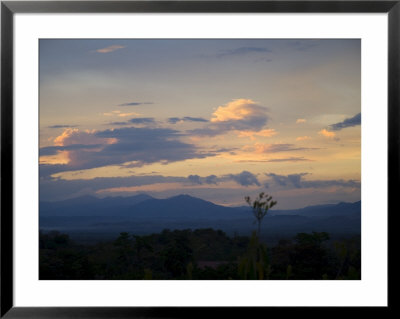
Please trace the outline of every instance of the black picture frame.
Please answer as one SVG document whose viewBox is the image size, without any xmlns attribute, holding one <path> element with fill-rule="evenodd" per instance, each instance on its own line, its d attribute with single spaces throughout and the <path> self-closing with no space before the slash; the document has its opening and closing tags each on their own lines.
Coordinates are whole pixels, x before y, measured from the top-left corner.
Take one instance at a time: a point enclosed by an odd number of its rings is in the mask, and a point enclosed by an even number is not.
<svg viewBox="0 0 400 319">
<path fill-rule="evenodd" d="M 399 158 L 400 128 L 398 124 L 399 116 L 400 94 L 400 1 L 369 1 L 361 0 L 359 1 L 1 1 L 1 282 L 1 317 L 10 318 L 174 318 L 187 318 L 211 316 L 220 317 L 235 315 L 247 317 L 255 312 L 263 314 L 300 315 L 322 311 L 327 314 L 336 316 L 339 311 L 345 311 L 348 316 L 360 315 L 360 309 L 356 307 L 348 307 L 344 309 L 340 307 L 281 307 L 241 307 L 237 308 L 213 307 L 155 307 L 151 308 L 141 307 L 37 307 L 30 308 L 14 307 L 13 298 L 13 127 L 13 18 L 15 13 L 101 13 L 137 12 L 184 13 L 242 12 L 297 13 L 301 12 L 314 13 L 388 13 L 388 51 L 388 137 L 388 235 L 389 253 L 393 246 L 393 217 L 398 211 L 397 191 L 399 187 Z M 387 312 L 393 310 L 393 295 L 389 290 L 388 307 L 373 307 L 363 308 L 370 314 Z M 393 287 L 395 273 L 389 268 L 388 288 Z M 388 264 L 391 264 L 393 254 L 388 254 Z"/>
</svg>

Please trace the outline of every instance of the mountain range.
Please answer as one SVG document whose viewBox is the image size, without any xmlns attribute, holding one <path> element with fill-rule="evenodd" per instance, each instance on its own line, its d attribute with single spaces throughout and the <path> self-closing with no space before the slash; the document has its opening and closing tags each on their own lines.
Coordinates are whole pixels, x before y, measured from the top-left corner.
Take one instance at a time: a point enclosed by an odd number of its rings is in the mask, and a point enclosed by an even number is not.
<svg viewBox="0 0 400 319">
<path fill-rule="evenodd" d="M 86 196 L 55 202 L 40 202 L 40 229 L 45 230 L 58 230 L 66 232 L 95 233 L 117 233 L 123 231 L 129 231 L 139 233 L 148 233 L 160 231 L 164 229 L 205 228 L 209 227 L 230 232 L 249 233 L 254 227 L 254 217 L 249 206 L 235 207 L 220 206 L 208 201 L 187 195 L 180 195 L 164 199 L 158 199 L 145 194 L 140 194 L 135 196 L 125 197 L 113 197 L 99 198 L 92 196 Z M 326 231 L 332 233 L 361 233 L 361 201 L 351 203 L 344 203 L 310 206 L 299 209 L 287 210 L 271 210 L 263 222 L 263 230 L 271 234 L 283 234 L 310 231 Z"/>
</svg>

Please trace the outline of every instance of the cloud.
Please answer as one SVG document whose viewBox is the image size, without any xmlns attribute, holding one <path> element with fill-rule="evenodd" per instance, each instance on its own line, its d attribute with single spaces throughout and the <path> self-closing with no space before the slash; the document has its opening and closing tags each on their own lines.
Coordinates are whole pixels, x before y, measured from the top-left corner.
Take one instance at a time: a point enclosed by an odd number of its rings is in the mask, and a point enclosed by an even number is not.
<svg viewBox="0 0 400 319">
<path fill-rule="evenodd" d="M 53 126 L 49 126 L 47 127 L 53 129 L 66 128 L 74 128 L 79 126 L 77 125 L 51 125 Z"/>
<path fill-rule="evenodd" d="M 282 186 L 287 186 L 289 183 L 292 184 L 291 180 L 292 181 L 293 180 L 298 184 L 302 176 L 307 175 L 307 173 L 295 174 L 286 176 L 282 175 L 278 175 L 273 173 L 267 173 L 266 175 L 272 179 L 274 183 L 279 185 Z"/>
<path fill-rule="evenodd" d="M 94 194 L 99 190 L 123 187 L 128 187 L 148 185 L 160 183 L 183 183 L 187 182 L 187 177 L 180 177 L 156 175 L 151 175 L 147 176 L 139 176 L 117 177 L 99 177 L 91 179 L 80 179 L 70 180 L 47 178 L 40 178 L 40 192 L 41 200 L 56 200 L 86 194 Z M 44 175 L 42 170 L 51 165 L 42 165 L 40 168 L 40 177 Z"/>
<path fill-rule="evenodd" d="M 69 160 L 68 165 L 56 165 L 51 168 L 44 168 L 43 172 L 47 172 L 53 174 L 58 171 L 79 170 L 105 166 L 108 165 L 119 165 L 128 162 L 136 162 L 138 166 L 157 162 L 166 163 L 195 158 L 202 158 L 216 155 L 213 153 L 200 151 L 195 145 L 186 143 L 180 142 L 181 133 L 175 130 L 158 128 L 149 128 L 128 127 L 101 131 L 91 131 L 81 132 L 75 129 L 68 129 L 54 141 L 58 143 L 54 146 L 65 146 L 70 145 L 68 152 Z M 72 145 L 83 144 L 87 145 L 98 144 L 96 148 L 79 146 L 74 149 Z M 43 152 L 50 152 L 50 150 L 45 148 Z"/>
<path fill-rule="evenodd" d="M 69 152 L 64 150 L 65 151 L 59 150 L 45 150 L 41 152 L 40 153 L 39 164 L 42 165 L 47 165 L 47 164 L 53 167 L 59 165 L 64 166 L 70 162 L 69 156 Z"/>
<path fill-rule="evenodd" d="M 189 117 L 187 116 L 183 118 L 183 121 L 201 122 L 207 122 L 209 121 L 203 118 L 197 117 Z"/>
<path fill-rule="evenodd" d="M 273 59 L 266 57 L 258 57 L 254 59 L 254 62 L 268 62 L 266 63 L 273 61 Z"/>
<path fill-rule="evenodd" d="M 338 131 L 345 128 L 350 127 L 361 125 L 361 113 L 359 113 L 354 116 L 350 118 L 348 118 L 341 122 L 333 124 L 329 126 L 330 130 L 334 131 Z"/>
<path fill-rule="evenodd" d="M 218 177 L 215 175 L 211 175 L 204 177 L 202 177 L 198 175 L 190 175 L 189 174 L 188 179 L 192 184 L 196 184 L 200 185 L 205 184 L 212 184 L 217 185 L 219 181 L 223 181 L 226 180 L 226 177 Z"/>
<path fill-rule="evenodd" d="M 314 40 L 308 39 L 310 40 L 289 41 L 287 42 L 292 48 L 298 51 L 306 51 L 318 45 L 318 40 Z"/>
<path fill-rule="evenodd" d="M 163 128 L 141 128 L 131 127 L 118 129 L 102 131 L 97 133 L 96 136 L 107 138 L 118 138 L 118 143 L 106 146 L 105 151 L 114 152 L 126 153 L 132 160 L 143 161 L 147 163 L 162 161 L 168 162 L 193 158 L 202 158 L 211 154 L 200 153 L 194 145 L 181 142 L 179 139 L 182 135 L 179 131 Z"/>
<path fill-rule="evenodd" d="M 57 200 L 85 194 L 94 194 L 100 191 L 106 192 L 111 189 L 117 189 L 156 185 L 164 184 L 166 185 L 175 183 L 175 189 L 182 189 L 182 192 L 186 190 L 188 186 L 188 181 L 195 186 L 207 184 L 210 185 L 216 185 L 220 182 L 224 182 L 233 180 L 231 176 L 227 175 L 220 176 L 210 175 L 204 177 L 194 174 L 187 177 L 154 175 L 145 175 L 122 177 L 98 177 L 91 179 L 80 179 L 66 180 L 59 178 L 50 178 L 47 170 L 54 165 L 40 165 L 40 191 L 41 200 Z M 244 171 L 244 172 L 232 176 L 245 186 L 253 185 L 257 185 L 257 180 L 253 174 Z"/>
<path fill-rule="evenodd" d="M 329 131 L 325 129 L 323 129 L 317 133 L 321 135 L 322 135 L 327 138 L 332 139 L 336 141 L 339 141 L 339 138 L 336 137 L 336 133 L 334 132 Z"/>
<path fill-rule="evenodd" d="M 304 173 L 284 175 L 280 175 L 272 173 L 265 173 L 266 176 L 270 177 L 270 180 L 267 182 L 270 184 L 272 183 L 279 186 L 287 188 L 322 188 L 336 186 L 341 187 L 360 188 L 361 184 L 359 181 L 353 180 L 345 180 L 341 179 L 337 180 L 305 180 L 302 178 L 310 173 Z"/>
<path fill-rule="evenodd" d="M 97 149 L 103 146 L 100 144 L 89 144 L 91 145 L 83 144 L 72 144 L 74 145 L 58 146 L 52 146 L 40 148 L 39 152 L 40 156 L 44 156 L 55 155 L 59 152 L 64 151 L 78 150 L 85 149 Z"/>
<path fill-rule="evenodd" d="M 120 111 L 112 111 L 110 112 L 106 112 L 102 114 L 105 116 L 117 116 Z"/>
<path fill-rule="evenodd" d="M 235 147 L 227 148 L 224 147 L 220 148 L 211 147 L 207 150 L 211 153 L 218 154 L 227 153 L 231 155 L 235 155 L 237 154 L 236 151 L 240 149 Z"/>
<path fill-rule="evenodd" d="M 255 163 L 278 162 L 293 162 L 308 161 L 312 161 L 312 160 L 302 157 L 289 157 L 287 158 L 278 158 L 270 159 L 252 160 L 248 159 L 242 160 L 238 160 L 234 162 L 251 163 Z"/>
<path fill-rule="evenodd" d="M 278 144 L 280 143 L 274 144 L 265 144 L 257 143 L 252 147 L 247 147 L 244 149 L 253 149 L 257 153 L 273 153 L 286 152 L 295 151 L 314 150 L 318 150 L 319 148 L 298 147 L 293 144 Z"/>
<path fill-rule="evenodd" d="M 305 119 L 300 118 L 296 120 L 297 125 L 298 124 L 307 122 L 306 121 L 306 119 Z"/>
<path fill-rule="evenodd" d="M 134 118 L 128 121 L 131 123 L 136 124 L 151 124 L 155 123 L 155 119 L 153 118 Z"/>
<path fill-rule="evenodd" d="M 180 117 L 171 117 L 167 119 L 167 122 L 171 124 L 175 124 L 179 122 L 208 122 L 208 120 L 200 117 L 191 117 L 185 116 L 187 117 L 178 118 Z"/>
<path fill-rule="evenodd" d="M 253 174 L 247 171 L 242 171 L 242 172 L 238 174 L 234 174 L 226 175 L 230 178 L 239 184 L 243 186 L 248 186 L 255 185 L 259 186 L 261 185 L 256 176 Z"/>
<path fill-rule="evenodd" d="M 264 129 L 266 130 L 256 131 L 241 131 L 238 133 L 238 137 L 248 137 L 253 140 L 255 139 L 255 136 L 268 137 L 270 137 L 275 135 L 278 133 L 274 130 L 276 129 Z"/>
<path fill-rule="evenodd" d="M 260 116 L 265 122 L 267 119 L 266 114 L 267 108 L 263 106 L 256 104 L 253 100 L 247 99 L 238 99 L 221 106 L 219 106 L 213 114 L 210 122 L 217 123 L 233 121 L 253 119 L 255 117 Z"/>
<path fill-rule="evenodd" d="M 146 105 L 150 105 L 155 103 L 151 102 L 126 102 L 128 103 L 124 103 L 117 105 L 120 106 L 133 106 Z"/>
<path fill-rule="evenodd" d="M 217 54 L 217 57 L 237 56 L 248 55 L 246 54 L 263 53 L 267 53 L 271 52 L 271 50 L 267 48 L 259 47 L 240 47 L 238 48 L 227 50 L 222 51 Z"/>
<path fill-rule="evenodd" d="M 205 178 L 205 183 L 208 184 L 216 184 L 214 185 L 218 184 L 218 179 L 216 175 L 210 175 Z"/>
<path fill-rule="evenodd" d="M 136 116 L 140 114 L 133 112 L 129 112 L 131 113 L 119 113 L 118 115 L 119 117 L 123 117 Z"/>
<path fill-rule="evenodd" d="M 118 126 L 127 125 L 130 123 L 126 122 L 110 122 L 105 125 L 116 125 Z"/>
<path fill-rule="evenodd" d="M 299 136 L 301 137 L 297 137 L 296 140 L 296 141 L 300 141 L 312 139 L 311 138 L 310 136 Z"/>
<path fill-rule="evenodd" d="M 53 142 L 55 146 L 63 146 L 75 144 L 83 144 L 87 145 L 96 144 L 109 144 L 116 143 L 116 140 L 112 138 L 100 138 L 95 135 L 95 131 L 91 131 L 87 130 L 83 131 L 75 128 L 67 128 L 63 133 L 55 138 Z"/>
<path fill-rule="evenodd" d="M 279 158 L 267 160 L 264 162 L 295 162 L 306 161 L 310 161 L 312 160 L 302 157 L 290 157 L 288 158 Z"/>
<path fill-rule="evenodd" d="M 125 46 L 119 45 L 113 45 L 100 49 L 96 50 L 96 52 L 101 53 L 108 53 L 121 49 L 125 48 Z"/>
<path fill-rule="evenodd" d="M 190 175 L 189 174 L 188 179 L 192 184 L 202 184 L 201 179 L 200 181 L 200 176 L 198 175 Z"/>
<path fill-rule="evenodd" d="M 171 124 L 175 124 L 180 121 L 181 121 L 181 118 L 175 117 L 171 117 L 167 119 L 167 122 Z"/>
<path fill-rule="evenodd" d="M 268 109 L 265 107 L 258 104 L 250 99 L 238 99 L 230 102 L 217 108 L 212 115 L 212 117 L 209 124 L 202 128 L 189 131 L 189 133 L 202 136 L 214 136 L 222 134 L 232 131 L 247 131 L 258 132 L 262 130 L 269 120 L 269 116 L 267 115 Z"/>
<path fill-rule="evenodd" d="M 134 116 L 138 116 L 139 114 L 135 112 L 125 113 L 122 112 L 118 110 L 114 110 L 114 111 L 103 113 L 104 116 L 114 116 L 123 117 Z"/>
</svg>

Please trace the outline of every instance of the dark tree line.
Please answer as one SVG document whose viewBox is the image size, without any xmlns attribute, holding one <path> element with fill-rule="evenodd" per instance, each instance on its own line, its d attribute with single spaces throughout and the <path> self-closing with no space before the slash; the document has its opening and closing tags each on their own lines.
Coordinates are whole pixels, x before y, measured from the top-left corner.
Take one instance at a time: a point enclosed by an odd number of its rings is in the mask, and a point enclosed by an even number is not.
<svg viewBox="0 0 400 319">
<path fill-rule="evenodd" d="M 72 242 L 68 235 L 57 232 L 39 233 L 40 253 L 40 279 L 60 280 L 65 279 L 123 280 L 130 279 L 186 279 L 193 280 L 236 279 L 291 280 L 314 279 L 361 279 L 361 258 L 359 237 L 337 241 L 330 240 L 328 234 L 323 232 L 301 233 L 292 238 L 280 240 L 278 244 L 270 247 L 259 240 L 255 231 L 251 237 L 237 235 L 230 237 L 220 230 L 208 229 L 199 229 L 195 230 L 165 230 L 160 233 L 142 236 L 125 233 L 121 233 L 115 240 L 91 245 L 82 245 Z"/>
</svg>

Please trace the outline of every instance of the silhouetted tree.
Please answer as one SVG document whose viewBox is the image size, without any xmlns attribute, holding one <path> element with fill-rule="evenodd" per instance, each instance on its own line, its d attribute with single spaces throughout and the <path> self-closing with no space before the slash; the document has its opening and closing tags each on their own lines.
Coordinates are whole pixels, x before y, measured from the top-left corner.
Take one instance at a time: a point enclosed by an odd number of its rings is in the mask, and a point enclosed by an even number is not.
<svg viewBox="0 0 400 319">
<path fill-rule="evenodd" d="M 258 225 L 257 232 L 258 237 L 260 233 L 260 231 L 261 223 L 263 219 L 267 214 L 269 210 L 270 209 L 277 204 L 277 201 L 273 201 L 271 196 L 263 192 L 261 192 L 258 196 L 253 202 L 249 196 L 245 196 L 245 200 L 249 205 L 252 209 L 252 211 Z"/>
<path fill-rule="evenodd" d="M 221 230 L 206 229 L 165 231 L 144 236 L 133 236 L 126 232 L 121 233 L 117 239 L 94 244 L 84 244 L 72 241 L 67 234 L 55 232 L 40 232 L 39 237 L 40 252 L 39 271 L 39 278 L 45 280 L 98 280 L 185 279 L 194 280 L 239 279 L 306 280 L 316 279 L 361 280 L 361 246 L 360 237 L 338 239 L 334 242 L 329 241 L 329 234 L 323 232 L 299 233 L 291 239 L 286 238 L 279 240 L 278 244 L 267 249 L 266 243 L 261 241 L 255 229 L 251 236 L 239 236 L 229 237 Z M 204 262 L 214 262 L 207 266 Z"/>
<path fill-rule="evenodd" d="M 253 231 L 252 237 L 251 237 L 246 254 L 241 258 L 239 259 L 239 263 L 238 268 L 239 274 L 242 279 L 257 279 L 261 280 L 265 279 L 269 279 L 269 277 L 271 270 L 270 264 L 267 252 L 267 248 L 265 244 L 261 243 L 255 231 Z"/>
<path fill-rule="evenodd" d="M 296 242 L 290 255 L 291 263 L 297 279 L 321 279 L 327 276 L 331 277 L 332 270 L 331 270 L 327 247 L 323 244 L 330 239 L 328 232 L 312 232 L 311 234 L 307 233 L 298 233 L 294 239 Z"/>
<path fill-rule="evenodd" d="M 143 251 L 147 251 L 151 252 L 154 250 L 153 249 L 149 241 L 150 240 L 148 237 L 132 235 L 135 240 L 133 247 L 136 253 L 136 256 L 139 261 L 141 261 Z"/>
<path fill-rule="evenodd" d="M 131 262 L 131 258 L 133 250 L 133 246 L 132 241 L 129 234 L 126 232 L 121 232 L 118 238 L 114 241 L 114 245 L 116 248 L 116 250 L 118 257 L 119 262 L 123 268 L 126 268 Z"/>
</svg>

